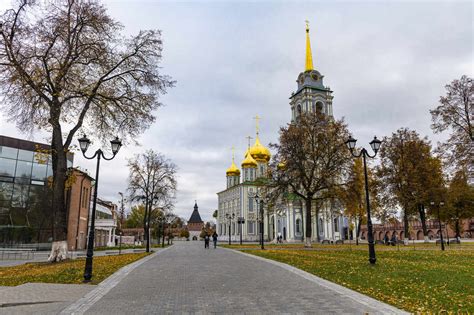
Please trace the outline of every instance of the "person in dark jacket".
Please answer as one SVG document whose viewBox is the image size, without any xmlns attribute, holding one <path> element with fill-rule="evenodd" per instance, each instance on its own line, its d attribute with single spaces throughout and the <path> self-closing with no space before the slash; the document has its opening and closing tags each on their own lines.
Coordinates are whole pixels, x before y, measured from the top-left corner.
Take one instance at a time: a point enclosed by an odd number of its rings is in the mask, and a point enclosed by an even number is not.
<svg viewBox="0 0 474 315">
<path fill-rule="evenodd" d="M 212 236 L 214 247 L 215 248 L 216 248 L 218 236 L 218 234 L 214 231 L 213 235 Z"/>
<path fill-rule="evenodd" d="M 205 248 L 207 248 L 208 250 L 209 246 L 210 238 L 208 234 L 207 233 L 204 237 L 205 244 Z"/>
</svg>

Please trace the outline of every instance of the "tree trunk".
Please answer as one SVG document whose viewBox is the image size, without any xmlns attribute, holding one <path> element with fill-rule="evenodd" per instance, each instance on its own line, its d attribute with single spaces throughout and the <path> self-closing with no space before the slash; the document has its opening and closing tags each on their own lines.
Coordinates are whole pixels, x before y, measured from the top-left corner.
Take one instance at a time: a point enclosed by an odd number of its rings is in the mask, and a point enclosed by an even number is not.
<svg viewBox="0 0 474 315">
<path fill-rule="evenodd" d="M 53 240 L 52 249 L 48 261 L 54 262 L 63 260 L 67 258 L 67 207 L 65 203 L 65 188 L 67 173 L 67 165 L 66 154 L 63 142 L 61 128 L 59 124 L 53 128 L 53 132 L 51 148 L 52 165 L 53 173 L 53 193 L 52 200 L 53 222 Z"/>
<path fill-rule="evenodd" d="M 420 204 L 418 209 L 419 209 L 420 218 L 422 225 L 422 227 L 424 238 L 425 243 L 429 242 L 428 232 L 426 224 L 426 215 L 425 211 L 424 206 L 423 204 Z"/>
<path fill-rule="evenodd" d="M 312 231 L 311 220 L 311 211 L 312 201 L 312 197 L 308 197 L 310 198 L 306 198 L 306 220 L 305 243 L 305 247 L 312 247 L 311 240 Z"/>
<path fill-rule="evenodd" d="M 358 222 L 356 228 L 356 245 L 359 245 L 359 240 L 361 228 L 362 222 L 362 216 L 359 215 Z"/>
<path fill-rule="evenodd" d="M 315 218 L 316 222 L 316 232 L 315 230 L 317 237 L 318 244 L 321 240 L 320 238 L 319 221 L 319 208 L 316 204 L 316 214 Z"/>
<path fill-rule="evenodd" d="M 460 226 L 460 221 L 461 220 L 457 219 L 455 221 L 455 230 L 456 236 L 454 237 L 459 238 L 461 237 L 460 233 L 461 235 Z"/>
<path fill-rule="evenodd" d="M 146 252 L 149 252 L 149 234 L 148 217 L 147 219 L 149 210 L 148 207 L 149 207 L 148 202 L 148 196 L 146 196 L 145 200 L 145 204 L 144 223 L 144 240 L 146 243 Z"/>
<path fill-rule="evenodd" d="M 408 245 L 408 233 L 409 226 L 408 217 L 406 213 L 404 213 L 404 218 L 403 216 L 404 222 L 404 244 L 407 245 Z"/>
</svg>

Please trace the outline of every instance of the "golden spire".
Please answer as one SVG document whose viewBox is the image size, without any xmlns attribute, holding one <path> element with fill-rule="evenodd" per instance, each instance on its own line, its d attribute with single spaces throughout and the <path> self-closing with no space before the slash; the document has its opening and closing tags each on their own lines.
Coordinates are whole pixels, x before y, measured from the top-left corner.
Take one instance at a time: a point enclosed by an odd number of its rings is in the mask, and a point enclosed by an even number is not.
<svg viewBox="0 0 474 315">
<path fill-rule="evenodd" d="M 312 55 L 311 48 L 309 33 L 309 22 L 310 21 L 306 20 L 306 54 L 305 71 L 312 71 L 313 69 Z"/>
</svg>

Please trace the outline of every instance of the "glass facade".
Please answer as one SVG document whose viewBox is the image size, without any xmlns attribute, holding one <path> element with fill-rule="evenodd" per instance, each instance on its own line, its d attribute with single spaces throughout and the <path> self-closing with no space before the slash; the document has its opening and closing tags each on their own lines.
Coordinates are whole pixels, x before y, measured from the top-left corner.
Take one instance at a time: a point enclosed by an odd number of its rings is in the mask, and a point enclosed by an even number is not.
<svg viewBox="0 0 474 315">
<path fill-rule="evenodd" d="M 52 241 L 51 190 L 48 186 L 48 177 L 52 176 L 51 158 L 47 155 L 30 150 L 20 149 L 3 145 L 0 145 L 0 246 L 18 246 L 19 244 L 48 243 Z M 68 160 L 68 167 L 72 167 L 72 155 Z"/>
</svg>

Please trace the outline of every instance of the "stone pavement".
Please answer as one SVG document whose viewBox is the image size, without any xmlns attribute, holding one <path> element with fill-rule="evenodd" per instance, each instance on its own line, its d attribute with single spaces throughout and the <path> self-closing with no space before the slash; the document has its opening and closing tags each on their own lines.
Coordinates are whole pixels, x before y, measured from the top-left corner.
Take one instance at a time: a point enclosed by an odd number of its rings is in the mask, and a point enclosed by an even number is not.
<svg viewBox="0 0 474 315">
<path fill-rule="evenodd" d="M 87 293 L 96 288 L 95 285 L 56 284 L 38 283 L 28 283 L 14 287 L 0 287 L 0 314 L 56 314 L 73 302 L 80 298 Z"/>
<path fill-rule="evenodd" d="M 150 258 L 126 276 L 97 301 L 85 302 L 76 309 L 67 308 L 69 313 L 80 314 L 84 311 L 88 314 L 113 314 L 212 313 L 239 313 L 260 314 L 264 313 L 358 314 L 403 313 L 384 304 L 347 289 L 337 290 L 338 286 L 300 271 L 293 271 L 280 265 L 222 248 L 204 250 L 202 242 L 177 242 L 174 246 Z"/>
</svg>

